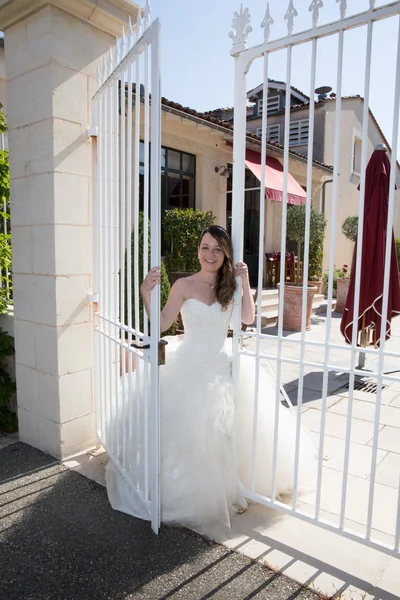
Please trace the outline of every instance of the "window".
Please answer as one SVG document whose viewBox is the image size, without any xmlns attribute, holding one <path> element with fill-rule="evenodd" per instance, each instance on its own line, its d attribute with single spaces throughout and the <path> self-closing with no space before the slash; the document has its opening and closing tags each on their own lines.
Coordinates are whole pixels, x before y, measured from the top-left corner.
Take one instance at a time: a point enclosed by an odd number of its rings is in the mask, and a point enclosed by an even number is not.
<svg viewBox="0 0 400 600">
<path fill-rule="evenodd" d="M 163 211 L 173 208 L 194 208 L 195 204 L 195 156 L 187 153 L 167 148 L 163 148 L 163 160 L 161 178 L 161 198 Z"/>
<path fill-rule="evenodd" d="M 162 147 L 161 154 L 161 206 L 163 211 L 174 208 L 195 208 L 195 163 L 196 159 L 195 155 L 173 149 Z M 144 163 L 144 143 L 140 142 L 140 207 L 143 208 Z"/>
<path fill-rule="evenodd" d="M 267 99 L 267 114 L 271 114 L 277 112 L 279 109 L 279 95 L 275 95 L 277 96 L 269 96 Z M 263 101 L 262 98 L 258 100 L 258 116 L 262 116 Z"/>
<path fill-rule="evenodd" d="M 302 119 L 304 120 L 294 121 L 290 122 L 289 137 L 289 146 L 307 145 L 308 141 L 309 127 L 308 119 Z"/>
<path fill-rule="evenodd" d="M 356 135 L 353 135 L 353 142 L 352 165 L 352 169 L 353 173 L 355 173 L 359 175 L 361 171 L 361 160 L 362 142 L 361 138 Z"/>
<path fill-rule="evenodd" d="M 270 125 L 266 127 L 266 140 L 268 141 L 280 143 L 280 125 L 278 124 L 273 124 L 275 125 Z M 262 130 L 262 128 L 257 128 L 257 135 L 261 136 Z"/>
</svg>

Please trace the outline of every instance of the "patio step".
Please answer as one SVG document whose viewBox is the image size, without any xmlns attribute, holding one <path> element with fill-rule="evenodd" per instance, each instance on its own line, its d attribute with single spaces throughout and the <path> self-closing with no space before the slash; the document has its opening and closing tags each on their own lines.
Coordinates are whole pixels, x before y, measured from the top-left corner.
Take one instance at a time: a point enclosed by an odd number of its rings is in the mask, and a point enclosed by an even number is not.
<svg viewBox="0 0 400 600">
<path fill-rule="evenodd" d="M 278 316 L 279 306 L 279 298 L 277 290 L 263 290 L 263 294 L 261 316 L 261 320 L 262 326 L 265 326 L 274 322 L 275 322 Z M 327 301 L 323 294 L 315 294 L 313 298 L 312 310 L 312 314 L 320 314 L 326 311 Z"/>
</svg>

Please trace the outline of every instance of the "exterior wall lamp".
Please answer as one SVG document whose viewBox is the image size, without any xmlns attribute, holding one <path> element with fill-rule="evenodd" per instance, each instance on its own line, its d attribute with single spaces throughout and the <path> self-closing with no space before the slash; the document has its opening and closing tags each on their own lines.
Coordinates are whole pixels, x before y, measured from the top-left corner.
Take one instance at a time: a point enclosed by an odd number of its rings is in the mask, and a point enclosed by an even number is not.
<svg viewBox="0 0 400 600">
<path fill-rule="evenodd" d="M 223 176 L 228 177 L 230 174 L 230 170 L 229 168 L 222 165 L 219 167 L 216 166 L 214 170 L 217 174 L 218 172 L 220 176 Z"/>
</svg>

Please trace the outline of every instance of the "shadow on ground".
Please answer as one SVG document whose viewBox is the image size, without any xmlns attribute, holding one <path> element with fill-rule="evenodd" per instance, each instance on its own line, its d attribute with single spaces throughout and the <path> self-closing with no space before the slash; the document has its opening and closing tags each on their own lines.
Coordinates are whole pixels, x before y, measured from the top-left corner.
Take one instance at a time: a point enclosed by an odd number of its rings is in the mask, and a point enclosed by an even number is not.
<svg viewBox="0 0 400 600">
<path fill-rule="evenodd" d="M 17 443 L 0 450 L 0 544 L 0 597 L 9 600 L 50 600 L 155 599 L 179 598 L 183 599 L 218 598 L 236 599 L 265 598 L 281 600 L 314 599 L 314 595 L 286 577 L 274 573 L 267 568 L 183 528 L 162 527 L 159 536 L 155 536 L 147 523 L 112 510 L 108 503 L 106 491 L 102 486 L 72 471 L 68 471 L 52 458 L 22 443 Z"/>
</svg>

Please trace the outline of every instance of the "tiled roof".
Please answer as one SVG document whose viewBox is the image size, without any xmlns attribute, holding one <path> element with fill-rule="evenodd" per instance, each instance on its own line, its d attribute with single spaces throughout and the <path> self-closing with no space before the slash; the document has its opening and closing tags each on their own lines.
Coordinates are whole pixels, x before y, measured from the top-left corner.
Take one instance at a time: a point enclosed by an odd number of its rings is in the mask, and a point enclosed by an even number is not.
<svg viewBox="0 0 400 600">
<path fill-rule="evenodd" d="M 233 111 L 234 107 L 221 107 L 219 108 L 214 109 L 207 111 L 201 114 L 211 114 L 217 112 L 229 111 Z"/>
<path fill-rule="evenodd" d="M 200 113 L 195 110 L 188 107 L 184 107 L 180 104 L 169 100 L 163 97 L 161 100 L 163 110 L 173 109 L 171 110 L 182 114 L 183 117 L 187 116 L 206 123 L 211 127 L 225 130 L 228 135 L 233 135 L 233 123 L 230 121 L 222 121 L 205 113 Z M 247 131 L 246 135 L 247 139 L 261 145 L 261 136 Z M 276 142 L 268 141 L 267 145 L 281 153 L 283 153 L 284 147 Z M 289 148 L 289 154 L 306 161 L 307 157 L 304 155 Z M 333 167 L 320 161 L 314 160 L 313 163 L 322 167 L 332 172 Z"/>
</svg>

